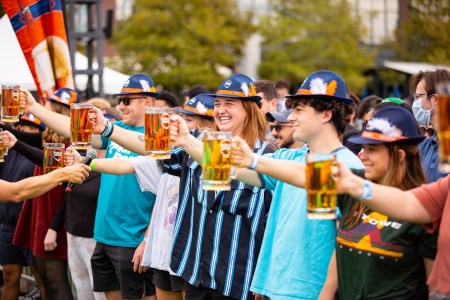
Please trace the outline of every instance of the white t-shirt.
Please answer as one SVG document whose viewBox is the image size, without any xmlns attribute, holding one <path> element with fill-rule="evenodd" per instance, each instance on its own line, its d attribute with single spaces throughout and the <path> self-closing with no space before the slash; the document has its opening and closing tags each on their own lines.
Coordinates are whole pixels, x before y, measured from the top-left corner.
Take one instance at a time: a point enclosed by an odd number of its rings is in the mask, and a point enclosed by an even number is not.
<svg viewBox="0 0 450 300">
<path fill-rule="evenodd" d="M 180 178 L 167 174 L 160 174 L 160 171 L 155 160 L 142 156 L 129 158 L 134 168 L 139 185 L 142 191 L 149 191 L 156 194 L 156 201 L 150 222 L 150 228 L 147 239 L 142 265 L 161 270 L 168 271 L 172 274 L 174 274 L 170 269 L 170 264 L 173 241 L 173 232 L 178 206 L 178 197 Z"/>
</svg>

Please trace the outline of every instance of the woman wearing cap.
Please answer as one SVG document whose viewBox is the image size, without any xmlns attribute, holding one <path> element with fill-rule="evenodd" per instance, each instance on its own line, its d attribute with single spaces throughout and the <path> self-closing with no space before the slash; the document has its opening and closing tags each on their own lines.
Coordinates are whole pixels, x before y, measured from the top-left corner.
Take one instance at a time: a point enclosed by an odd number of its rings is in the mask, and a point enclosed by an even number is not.
<svg viewBox="0 0 450 300">
<path fill-rule="evenodd" d="M 67 274 L 67 243 L 66 232 L 61 224 L 57 224 L 53 218 L 62 201 L 65 186 L 61 185 L 44 194 L 24 203 L 19 219 L 13 242 L 16 245 L 32 249 L 36 259 L 37 266 L 43 280 L 47 299 L 73 299 L 72 293 Z M 18 134 L 18 137 L 31 144 L 29 145 L 17 140 L 13 149 L 23 154 L 37 164 L 34 175 L 39 175 L 43 174 L 42 162 L 44 153 L 34 147 L 41 148 L 46 142 L 67 144 L 69 140 L 53 131 L 48 127 L 41 133 L 33 135 Z M 80 101 L 78 95 L 74 90 L 63 88 L 56 91 L 54 96 L 47 98 L 45 106 L 50 110 L 66 116 L 70 115 L 70 104 Z"/>
<path fill-rule="evenodd" d="M 146 233 L 146 237 L 136 251 L 133 261 L 135 271 L 142 272 L 150 266 L 153 270 L 153 281 L 156 287 L 157 300 L 170 300 L 183 299 L 181 291 L 184 290 L 184 281 L 170 270 L 170 260 L 173 241 L 173 228 L 178 207 L 179 177 L 166 174 L 160 175 L 160 168 L 157 161 L 144 156 L 139 156 L 126 160 L 118 158 L 94 159 L 90 167 L 98 172 L 120 175 L 125 174 L 135 174 L 142 190 L 157 194 L 156 200 L 149 226 Z M 173 108 L 174 112 L 180 113 L 188 125 L 189 130 L 198 130 L 212 129 L 214 124 L 213 117 L 214 99 L 204 93 L 193 98 L 180 108 Z M 71 165 L 75 160 L 80 163 L 81 157 L 75 152 L 65 154 L 65 163 Z M 161 106 L 173 106 L 174 104 L 164 100 L 159 94 L 157 100 L 162 101 Z"/>
<path fill-rule="evenodd" d="M 337 238 L 336 252 L 340 299 L 428 299 L 428 290 L 426 284 L 427 273 L 431 268 L 436 252 L 436 235 L 426 233 L 422 226 L 394 219 L 369 208 L 356 200 L 348 200 L 341 204 L 342 218 Z M 349 138 L 351 142 L 364 145 L 360 157 L 365 166 L 365 178 L 371 181 L 407 190 L 425 183 L 425 177 L 421 167 L 418 144 L 425 138 L 419 134 L 413 115 L 405 109 L 391 106 L 380 110 L 374 114 L 360 134 Z"/>
<path fill-rule="evenodd" d="M 200 189 L 201 167 L 197 161 L 201 160 L 203 146 L 201 140 L 202 134 L 198 135 L 199 140 L 190 134 L 185 122 L 179 116 L 174 116 L 171 121 L 171 137 L 176 147 L 171 152 L 172 158 L 163 162 L 170 173 L 180 177 L 180 200 L 174 232 L 174 246 L 172 252 L 171 269 L 186 281 L 185 299 L 252 299 L 249 289 L 264 231 L 265 216 L 270 206 L 271 194 L 263 189 L 232 180 L 230 191 L 216 192 L 206 192 Z M 236 74 L 222 82 L 216 94 L 212 95 L 215 99 L 214 108 L 215 130 L 231 131 L 233 136 L 239 136 L 245 140 L 255 152 L 260 154 L 273 152 L 276 145 L 263 141 L 265 136 L 265 122 L 257 104 L 262 100 L 256 94 L 252 78 L 242 74 Z"/>
</svg>

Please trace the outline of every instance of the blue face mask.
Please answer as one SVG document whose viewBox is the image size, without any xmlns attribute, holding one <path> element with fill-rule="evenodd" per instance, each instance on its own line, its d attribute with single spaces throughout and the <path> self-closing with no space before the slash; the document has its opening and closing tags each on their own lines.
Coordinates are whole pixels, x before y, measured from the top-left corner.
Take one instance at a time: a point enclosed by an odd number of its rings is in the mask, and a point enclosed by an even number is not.
<svg viewBox="0 0 450 300">
<path fill-rule="evenodd" d="M 417 122 L 418 122 L 422 125 L 429 125 L 431 112 L 432 111 L 434 107 L 430 110 L 424 110 L 422 106 L 422 102 L 423 98 L 418 98 L 413 102 L 412 109 L 415 118 Z"/>
</svg>

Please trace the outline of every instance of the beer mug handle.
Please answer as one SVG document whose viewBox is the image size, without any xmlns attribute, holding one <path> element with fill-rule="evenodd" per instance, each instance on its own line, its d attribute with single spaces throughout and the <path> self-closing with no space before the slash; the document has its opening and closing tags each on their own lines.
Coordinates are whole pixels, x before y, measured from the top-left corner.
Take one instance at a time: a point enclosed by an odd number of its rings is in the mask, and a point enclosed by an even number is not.
<svg viewBox="0 0 450 300">
<path fill-rule="evenodd" d="M 19 114 L 23 114 L 23 112 L 24 108 L 20 105 L 20 90 L 18 89 L 13 89 L 12 92 L 12 98 L 13 100 L 18 102 L 19 106 Z"/>
</svg>

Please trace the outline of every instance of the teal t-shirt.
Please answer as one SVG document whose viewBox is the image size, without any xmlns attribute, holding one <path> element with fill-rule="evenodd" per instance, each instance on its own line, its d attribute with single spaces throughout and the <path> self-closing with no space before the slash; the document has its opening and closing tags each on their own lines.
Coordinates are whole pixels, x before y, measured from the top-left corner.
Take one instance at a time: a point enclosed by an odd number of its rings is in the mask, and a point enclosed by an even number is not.
<svg viewBox="0 0 450 300">
<path fill-rule="evenodd" d="M 274 190 L 274 194 L 268 218 L 264 237 L 256 268 L 250 290 L 277 300 L 300 299 L 317 299 L 325 281 L 330 259 L 334 250 L 336 234 L 336 222 L 332 220 L 311 220 L 307 218 L 307 195 L 305 189 L 296 187 L 277 180 L 268 176 L 262 175 L 260 177 L 264 188 Z M 304 163 L 308 149 L 303 147 L 298 149 L 283 149 L 265 156 L 273 158 L 299 161 Z M 353 169 L 363 169 L 364 167 L 360 160 L 347 148 L 343 147 L 335 152 L 338 159 Z"/>
<path fill-rule="evenodd" d="M 136 178 L 135 174 L 121 175 L 102 174 L 94 230 L 94 239 L 102 243 L 113 246 L 128 247 L 136 248 L 144 238 L 144 234 L 149 223 L 156 196 L 152 193 L 148 192 L 142 192 Z M 102 137 L 102 149 L 106 149 L 106 158 L 127 158 L 139 155 L 120 146 L 114 142 Z M 130 130 L 143 133 L 144 127 L 135 127 L 126 125 L 121 121 L 113 123 L 117 126 Z"/>
</svg>

